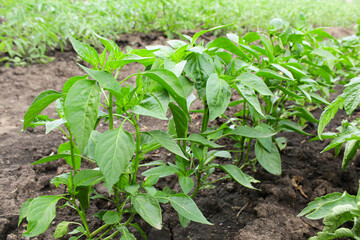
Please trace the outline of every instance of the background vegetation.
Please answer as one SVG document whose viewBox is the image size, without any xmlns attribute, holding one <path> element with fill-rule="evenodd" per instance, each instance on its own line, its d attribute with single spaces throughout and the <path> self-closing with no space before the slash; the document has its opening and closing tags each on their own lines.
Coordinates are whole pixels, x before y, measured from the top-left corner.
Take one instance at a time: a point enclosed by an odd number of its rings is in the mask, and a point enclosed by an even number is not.
<svg viewBox="0 0 360 240">
<path fill-rule="evenodd" d="M 46 51 L 63 47 L 67 42 L 68 37 L 72 36 L 88 43 L 95 45 L 95 37 L 92 33 L 93 31 L 105 37 L 117 40 L 119 33 L 130 33 L 136 31 L 145 32 L 156 31 L 163 31 L 172 38 L 175 32 L 191 29 L 207 29 L 215 26 L 227 24 L 235 24 L 226 30 L 233 30 L 240 34 L 252 30 L 257 30 L 266 25 L 269 19 L 279 17 L 293 23 L 302 11 L 310 26 L 332 26 L 353 27 L 360 15 L 360 1 L 345 2 L 344 0 L 291 0 L 262 0 L 237 1 L 229 0 L 201 0 L 197 1 L 177 0 L 134 0 L 130 1 L 96 0 L 8 0 L 0 2 L 0 61 L 11 61 L 18 64 L 37 61 L 44 62 L 52 60 L 45 55 Z"/>
</svg>

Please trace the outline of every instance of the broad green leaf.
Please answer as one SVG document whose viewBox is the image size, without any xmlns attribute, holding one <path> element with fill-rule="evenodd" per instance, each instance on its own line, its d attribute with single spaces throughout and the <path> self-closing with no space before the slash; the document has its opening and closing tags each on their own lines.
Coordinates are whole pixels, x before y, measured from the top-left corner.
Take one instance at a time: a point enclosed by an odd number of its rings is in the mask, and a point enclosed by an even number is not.
<svg viewBox="0 0 360 240">
<path fill-rule="evenodd" d="M 135 149 L 135 142 L 132 136 L 127 132 L 120 128 L 116 129 L 107 131 L 100 135 L 97 142 L 96 147 L 95 159 L 100 169 L 104 176 L 109 189 L 119 180 L 120 175 L 124 172 L 133 156 Z"/>
<path fill-rule="evenodd" d="M 19 211 L 19 215 L 18 226 L 20 226 L 20 225 L 23 220 L 23 219 L 27 217 L 28 209 L 29 206 L 33 199 L 29 199 L 23 203 Z"/>
<path fill-rule="evenodd" d="M 115 53 L 115 57 L 121 57 L 123 54 L 117 44 L 113 41 L 103 37 L 93 32 L 93 33 L 102 43 L 108 51 L 110 54 L 113 51 Z"/>
<path fill-rule="evenodd" d="M 89 76 L 98 82 L 103 86 L 103 88 L 114 94 L 114 96 L 119 96 L 119 95 L 121 91 L 121 87 L 120 85 L 114 77 L 110 74 L 109 73 L 97 70 L 93 70 L 79 64 L 78 64 Z"/>
<path fill-rule="evenodd" d="M 73 180 L 75 188 L 76 187 L 81 186 L 90 187 L 98 183 L 104 179 L 104 177 L 102 173 L 98 170 L 89 169 L 85 169 L 85 170 L 80 171 L 75 175 Z"/>
<path fill-rule="evenodd" d="M 239 81 L 245 85 L 253 89 L 263 95 L 273 96 L 273 94 L 267 86 L 262 79 L 255 75 L 247 72 L 243 73 L 234 80 Z"/>
<path fill-rule="evenodd" d="M 76 195 L 78 200 L 79 200 L 81 208 L 84 209 L 88 209 L 90 206 L 90 198 L 91 191 L 90 187 L 84 186 L 78 186 L 76 189 L 77 193 Z"/>
<path fill-rule="evenodd" d="M 175 74 L 168 70 L 164 69 L 154 69 L 144 72 L 141 73 L 141 74 L 148 77 L 152 79 L 158 83 L 169 92 L 169 93 L 177 103 L 181 109 L 185 112 L 188 118 L 190 119 L 190 118 L 187 106 L 186 96 L 182 85 L 180 81 L 176 76 Z"/>
<path fill-rule="evenodd" d="M 101 91 L 96 82 L 91 80 L 82 80 L 75 83 L 69 91 L 65 101 L 64 107 L 66 118 L 68 122 L 70 129 L 74 136 L 81 153 L 83 152 L 85 147 L 88 143 L 88 141 L 92 131 L 94 128 L 97 120 L 98 110 L 100 102 L 100 95 Z"/>
<path fill-rule="evenodd" d="M 208 32 L 216 30 L 230 26 L 231 24 L 227 25 L 224 25 L 215 27 L 207 30 L 203 30 L 196 33 L 194 35 L 191 41 L 191 46 L 193 46 L 198 38 L 202 35 Z"/>
<path fill-rule="evenodd" d="M 244 59 L 249 60 L 244 52 L 236 45 L 229 39 L 224 37 L 220 37 L 215 39 L 207 45 L 208 50 L 209 49 L 214 47 L 217 48 L 221 48 L 226 50 L 234 54 L 243 58 Z"/>
<path fill-rule="evenodd" d="M 140 185 L 137 183 L 133 183 L 135 184 L 128 185 L 125 187 L 125 191 L 133 195 L 137 195 L 135 194 L 139 191 Z"/>
<path fill-rule="evenodd" d="M 254 108 L 256 112 L 260 114 L 261 116 L 265 117 L 263 113 L 262 114 L 261 106 L 256 94 L 255 93 L 251 88 L 241 83 L 238 84 L 234 86 L 237 90 L 246 101 L 249 104 Z"/>
<path fill-rule="evenodd" d="M 185 194 L 188 194 L 194 187 L 194 182 L 192 178 L 187 176 L 180 176 L 179 179 L 179 183 L 182 190 Z"/>
<path fill-rule="evenodd" d="M 73 223 L 72 222 L 62 221 L 62 222 L 58 224 L 55 230 L 54 235 L 53 235 L 55 239 L 61 238 L 67 233 L 69 224 Z"/>
<path fill-rule="evenodd" d="M 25 237 L 33 237 L 38 235 L 46 231 L 55 217 L 56 215 L 56 203 L 63 197 L 57 196 L 41 196 L 33 199 L 28 207 L 27 218 L 28 223 L 27 230 L 23 235 Z"/>
<path fill-rule="evenodd" d="M 320 139 L 322 139 L 321 136 L 322 133 L 326 125 L 332 120 L 339 109 L 342 109 L 344 100 L 342 96 L 340 94 L 332 103 L 325 108 L 320 117 L 319 122 L 318 128 L 317 132 Z"/>
<path fill-rule="evenodd" d="M 49 156 L 41 159 L 37 161 L 30 164 L 31 165 L 41 164 L 53 161 L 64 158 L 69 157 L 71 157 L 71 154 L 56 154 Z"/>
<path fill-rule="evenodd" d="M 249 138 L 257 138 L 255 139 L 262 138 L 267 138 L 272 136 L 276 134 L 276 133 L 265 132 L 260 130 L 259 129 L 246 126 L 241 126 L 237 127 L 232 131 L 226 134 L 230 135 L 234 135 L 241 136 Z"/>
<path fill-rule="evenodd" d="M 341 198 L 342 194 L 337 192 L 335 193 L 327 194 L 327 195 L 320 197 L 316 198 L 314 201 L 310 202 L 306 208 L 305 208 L 297 215 L 298 217 L 306 215 L 317 209 L 326 203 L 331 202 L 340 198 Z"/>
<path fill-rule="evenodd" d="M 180 224 L 181 224 L 183 228 L 186 228 L 190 223 L 192 221 L 186 218 L 180 214 L 178 214 Z"/>
<path fill-rule="evenodd" d="M 224 80 L 219 78 L 217 74 L 218 73 L 215 73 L 210 75 L 207 81 L 206 88 L 206 98 L 209 109 L 209 117 L 210 121 L 214 120 L 217 117 L 224 113 L 230 101 L 231 93 L 231 89 L 228 83 Z"/>
<path fill-rule="evenodd" d="M 322 29 L 324 28 L 317 28 L 315 29 L 314 29 L 308 32 L 310 34 L 315 34 L 320 36 L 323 37 L 330 39 L 337 40 L 327 32 Z"/>
<path fill-rule="evenodd" d="M 293 131 L 307 136 L 312 136 L 312 134 L 307 133 L 301 129 L 305 126 L 301 126 L 301 125 L 296 123 L 289 120 L 281 120 L 278 124 L 279 129 L 285 129 Z"/>
<path fill-rule="evenodd" d="M 356 78 L 351 79 L 350 83 L 346 84 L 345 87 L 343 95 L 342 93 L 343 98 L 345 98 L 344 103 L 344 108 L 348 116 L 350 116 L 353 112 L 359 105 L 360 101 L 360 77 L 356 77 Z"/>
<path fill-rule="evenodd" d="M 178 193 L 169 197 L 168 200 L 170 201 L 171 205 L 179 214 L 188 219 L 192 221 L 210 225 L 212 225 L 203 215 L 199 208 L 197 206 L 195 202 L 190 197 L 183 193 Z"/>
<path fill-rule="evenodd" d="M 313 103 L 314 102 L 321 102 L 319 103 L 329 105 L 330 103 L 325 99 L 319 95 L 313 92 L 310 93 Z"/>
<path fill-rule="evenodd" d="M 29 127 L 31 123 L 35 118 L 37 116 L 47 107 L 56 100 L 61 97 L 65 95 L 57 92 L 53 90 L 46 90 L 38 95 L 34 100 L 33 102 L 25 114 L 24 117 L 23 131 L 28 127 Z"/>
<path fill-rule="evenodd" d="M 259 77 L 265 77 L 271 79 L 276 79 L 288 81 L 291 81 L 291 79 L 279 74 L 279 73 L 276 72 L 272 70 L 268 69 L 262 69 L 258 71 L 255 75 Z"/>
<path fill-rule="evenodd" d="M 135 196 L 131 196 L 131 201 L 135 209 L 140 216 L 148 223 L 153 227 L 160 230 L 162 227 L 162 220 L 161 209 L 158 201 L 152 196 L 145 194 L 139 194 Z"/>
<path fill-rule="evenodd" d="M 156 94 L 151 94 L 145 97 L 138 105 L 134 106 L 133 111 L 135 113 L 141 115 L 149 116 L 157 118 L 163 120 L 167 120 L 166 113 L 167 113 L 167 109 L 169 102 L 169 97 L 165 91 L 164 93 L 166 94 L 162 94 L 154 95 Z"/>
<path fill-rule="evenodd" d="M 68 93 L 71 88 L 76 82 L 80 80 L 83 80 L 87 79 L 87 76 L 74 76 L 67 80 L 63 86 L 62 93 Z M 65 96 L 64 97 L 65 99 Z"/>
<path fill-rule="evenodd" d="M 345 171 L 349 163 L 354 157 L 357 152 L 358 146 L 358 140 L 349 140 L 346 144 L 343 158 L 342 163 L 342 169 Z"/>
<path fill-rule="evenodd" d="M 103 215 L 102 219 L 105 223 L 106 224 L 114 224 L 120 221 L 121 219 L 120 217 L 116 212 L 112 211 L 108 211 Z"/>
<path fill-rule="evenodd" d="M 325 217 L 331 213 L 334 209 L 335 208 L 339 206 L 349 205 L 351 206 L 353 210 L 358 209 L 356 203 L 355 199 L 356 197 L 349 194 L 345 192 L 341 197 L 335 200 L 328 202 L 325 203 L 320 206 L 314 211 L 306 216 L 307 218 L 312 219 L 320 219 Z"/>
<path fill-rule="evenodd" d="M 260 35 L 260 39 L 262 43 L 265 48 L 267 54 L 266 54 L 270 61 L 273 62 L 274 56 L 274 48 L 271 41 L 266 37 L 268 36 Z"/>
<path fill-rule="evenodd" d="M 53 120 L 55 121 L 46 122 L 46 134 L 50 133 L 53 130 L 59 127 L 63 124 L 66 123 L 66 119 L 62 118 L 61 119 Z"/>
<path fill-rule="evenodd" d="M 119 231 L 120 231 L 122 235 L 120 239 L 121 240 L 136 240 L 136 239 L 132 233 L 130 233 L 128 229 L 126 228 L 128 227 L 122 226 L 121 226 L 117 228 L 118 230 Z M 144 239 L 146 240 L 146 238 Z"/>
<path fill-rule="evenodd" d="M 56 176 L 50 180 L 50 184 L 51 183 L 55 185 L 55 187 L 59 187 L 60 184 L 63 184 L 68 186 L 68 187 L 72 187 L 70 186 L 69 186 L 69 182 L 70 172 L 66 173 Z"/>
<path fill-rule="evenodd" d="M 295 111 L 291 114 L 293 114 L 306 120 L 310 122 L 317 123 L 319 122 L 311 113 L 310 111 L 303 107 L 298 107 L 294 108 Z"/>
<path fill-rule="evenodd" d="M 209 147 L 214 148 L 219 148 L 224 146 L 220 145 L 219 145 L 215 143 L 210 141 L 201 135 L 200 134 L 196 134 L 192 133 L 186 138 L 183 139 L 186 140 L 197 143 L 200 145 Z"/>
<path fill-rule="evenodd" d="M 202 98 L 206 95 L 206 86 L 207 80 L 211 74 L 216 73 L 215 65 L 213 61 L 212 57 L 205 53 L 203 54 L 192 53 L 186 58 L 187 62 L 185 66 L 184 71 L 188 77 L 194 81 L 196 90 L 199 97 Z"/>
<path fill-rule="evenodd" d="M 263 168 L 272 174 L 276 175 L 280 175 L 281 173 L 281 158 L 277 148 L 273 143 L 272 147 L 271 152 L 267 151 L 261 144 L 258 140 L 255 145 L 255 154 L 258 161 Z"/>
<path fill-rule="evenodd" d="M 95 155 L 97 140 L 101 133 L 95 130 L 94 129 L 91 133 L 88 143 L 84 150 L 84 154 L 88 157 L 92 159 L 95 159 Z"/>
<path fill-rule="evenodd" d="M 72 158 L 71 156 L 69 157 L 64 157 L 65 161 L 72 167 L 76 168 L 77 170 L 80 169 L 81 163 L 81 157 L 77 156 L 74 156 L 74 160 L 75 166 L 73 166 Z M 58 148 L 58 152 L 59 154 L 66 153 L 71 153 L 71 146 L 70 142 L 66 142 L 61 144 L 60 144 Z M 74 154 L 79 155 L 80 155 L 80 151 L 77 146 L 73 146 L 73 148 Z"/>
<path fill-rule="evenodd" d="M 169 151 L 186 159 L 188 159 L 183 153 L 179 146 L 178 146 L 168 133 L 165 132 L 160 130 L 153 130 L 155 131 L 145 132 L 150 135 L 154 138 L 155 142 L 156 141 Z"/>
<path fill-rule="evenodd" d="M 294 78 L 291 72 L 285 68 L 279 65 L 280 64 L 273 64 L 275 63 L 271 64 L 271 65 L 283 73 L 291 79 L 294 80 Z"/>
<path fill-rule="evenodd" d="M 216 167 L 220 168 L 226 172 L 230 175 L 230 177 L 243 186 L 244 186 L 251 189 L 256 189 L 251 184 L 248 177 L 240 168 L 236 166 L 231 164 L 226 164 L 228 165 L 219 165 Z"/>
<path fill-rule="evenodd" d="M 186 114 L 176 105 L 172 103 L 169 103 L 169 107 L 171 112 L 172 113 L 175 125 L 177 137 L 182 138 L 186 137 L 187 136 L 188 128 L 188 119 L 186 118 Z"/>
<path fill-rule="evenodd" d="M 303 99 L 303 96 L 299 95 L 293 91 L 289 90 L 289 89 L 284 87 L 280 85 L 277 85 L 276 88 L 280 90 L 284 93 L 294 98 L 295 99 Z"/>
<path fill-rule="evenodd" d="M 347 132 L 345 133 L 341 133 L 336 136 L 330 143 L 322 152 L 324 152 L 329 150 L 332 148 L 334 148 L 339 147 L 338 151 L 340 151 L 341 150 L 341 146 L 344 142 L 355 139 L 358 140 L 360 140 L 360 139 L 357 134 L 351 132 Z M 338 149 L 334 149 L 336 150 Z"/>
<path fill-rule="evenodd" d="M 69 38 L 74 49 L 83 60 L 89 63 L 95 67 L 99 64 L 100 61 L 99 58 L 98 54 L 95 49 L 88 45 L 80 42 L 73 38 L 74 37 L 69 37 Z"/>
<path fill-rule="evenodd" d="M 327 51 L 323 49 L 318 48 L 314 49 L 311 53 L 315 55 L 317 55 L 323 58 L 325 58 L 325 59 L 328 63 L 329 67 L 332 68 L 334 67 L 334 63 L 337 59 L 333 54 L 328 51 Z"/>
<path fill-rule="evenodd" d="M 152 168 L 143 172 L 142 173 L 143 176 L 148 177 L 154 175 L 158 175 L 161 179 L 161 177 L 165 177 L 171 175 L 175 173 L 175 171 L 172 167 L 165 165 L 161 166 L 160 166 Z"/>
</svg>

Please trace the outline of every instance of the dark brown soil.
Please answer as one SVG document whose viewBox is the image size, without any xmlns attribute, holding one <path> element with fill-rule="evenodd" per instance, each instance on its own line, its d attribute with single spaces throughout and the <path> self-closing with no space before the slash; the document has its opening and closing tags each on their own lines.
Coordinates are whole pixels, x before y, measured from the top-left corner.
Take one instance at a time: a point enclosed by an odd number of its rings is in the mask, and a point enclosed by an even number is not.
<svg viewBox="0 0 360 240">
<path fill-rule="evenodd" d="M 196 199 L 197 204 L 209 221 L 215 225 L 210 226 L 193 223 L 187 228 L 182 228 L 177 219 L 177 215 L 168 204 L 163 206 L 163 231 L 153 230 L 140 219 L 136 219 L 145 230 L 150 240 L 168 239 L 173 240 L 191 239 L 196 240 L 205 239 L 272 240 L 306 239 L 322 228 L 321 222 L 295 217 L 310 201 L 325 194 L 337 191 L 356 194 L 360 170 L 360 162 L 358 158 L 353 161 L 346 172 L 341 171 L 341 155 L 335 159 L 333 152 L 319 153 L 326 146 L 326 142 L 308 142 L 312 138 L 293 133 L 283 133 L 288 140 L 288 146 L 281 152 L 283 171 L 281 176 L 273 176 L 259 167 L 257 172 L 250 173 L 262 183 L 255 185 L 261 191 L 249 190 L 229 180 L 219 183 L 217 189 L 201 190 Z M 65 141 L 60 132 L 55 131 L 46 136 L 42 127 L 20 133 L 23 115 L 35 97 L 42 91 L 49 89 L 60 91 L 63 84 L 70 77 L 84 74 L 76 64 L 77 58 L 72 51 L 62 53 L 54 52 L 55 60 L 49 64 L 10 68 L 0 67 L 0 219 L 0 239 L 25 239 L 20 235 L 25 232 L 26 222 L 17 227 L 18 213 L 21 204 L 29 198 L 65 192 L 63 188 L 57 189 L 48 183 L 51 178 L 68 170 L 65 162 L 61 161 L 35 166 L 28 164 L 57 151 L 57 146 Z M 155 33 L 151 35 L 138 34 L 131 36 L 124 36 L 120 43 L 137 47 L 165 42 L 165 38 L 160 34 Z M 52 235 L 56 224 L 65 219 L 76 220 L 75 214 L 69 210 L 62 209 L 48 231 L 35 239 L 53 239 Z M 142 117 L 141 126 L 142 130 L 159 129 L 166 129 L 166 122 Z M 160 188 L 167 186 L 179 190 L 176 177 L 169 177 L 155 185 Z M 94 213 L 100 209 L 112 208 L 104 202 L 98 201 L 89 211 Z M 121 77 L 125 77 L 137 71 L 138 66 L 131 65 L 125 68 Z M 172 160 L 167 152 L 163 151 L 148 158 Z M 339 114 L 327 129 L 333 129 L 346 114 Z M 304 195 L 291 183 L 295 177 L 303 189 Z M 305 130 L 316 135 L 316 126 L 310 124 Z M 194 114 L 194 131 L 199 128 L 197 116 Z M 54 117 L 54 106 L 45 112 Z M 314 114 L 318 117 L 322 110 L 317 110 Z M 90 225 L 94 226 L 98 223 L 94 220 Z M 229 147 L 235 143 L 225 142 Z M 222 175 L 221 171 L 215 174 Z"/>
</svg>

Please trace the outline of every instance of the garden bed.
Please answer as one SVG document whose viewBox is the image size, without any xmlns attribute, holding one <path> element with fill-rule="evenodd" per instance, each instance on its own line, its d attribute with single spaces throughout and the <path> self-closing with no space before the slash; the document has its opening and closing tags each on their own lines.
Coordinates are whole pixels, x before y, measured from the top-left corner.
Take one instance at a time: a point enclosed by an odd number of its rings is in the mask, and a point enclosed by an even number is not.
<svg viewBox="0 0 360 240">
<path fill-rule="evenodd" d="M 347 191 L 351 194 L 357 194 L 360 160 L 352 161 L 345 173 L 341 169 L 341 155 L 335 159 L 333 150 L 320 154 L 328 142 L 308 142 L 312 138 L 295 133 L 283 133 L 288 139 L 287 147 L 281 152 L 282 162 L 282 176 L 271 175 L 258 166 L 258 171 L 251 175 L 262 182 L 254 185 L 261 191 L 246 189 L 230 179 L 219 183 L 222 187 L 200 191 L 195 200 L 205 217 L 213 224 L 212 226 L 192 223 L 186 228 L 181 227 L 176 212 L 168 205 L 163 205 L 163 231 L 155 230 L 139 218 L 134 218 L 144 230 L 150 239 L 244 239 L 248 240 L 257 239 L 305 239 L 312 236 L 322 228 L 321 222 L 295 217 L 311 200 L 328 193 Z M 48 183 L 53 177 L 70 170 L 64 161 L 47 163 L 42 165 L 29 166 L 30 163 L 56 152 L 58 144 L 65 142 L 60 131 L 45 136 L 45 128 L 28 129 L 23 133 L 19 133 L 22 125 L 21 120 L 32 101 L 39 93 L 47 89 L 59 91 L 66 80 L 73 76 L 84 74 L 76 64 L 77 55 L 70 51 L 65 53 L 54 52 L 55 61 L 45 65 L 39 64 L 26 67 L 0 68 L 0 88 L 2 92 L 0 99 L 0 239 L 22 239 L 21 234 L 25 232 L 26 222 L 17 227 L 19 208 L 28 198 L 63 193 L 65 188 L 56 188 Z M 164 43 L 164 36 L 155 34 L 151 35 L 138 34 L 134 36 L 123 36 L 123 44 L 140 48 L 150 44 Z M 69 210 L 62 209 L 47 233 L 32 239 L 53 239 L 53 232 L 59 220 L 75 220 L 74 214 Z M 140 130 L 162 129 L 166 130 L 165 122 L 151 118 L 141 117 Z M 180 189 L 175 178 L 170 176 L 157 183 L 156 187 L 160 189 L 166 186 L 175 189 Z M 165 149 L 149 154 L 145 160 L 172 159 Z M 112 208 L 99 200 L 88 211 L 95 213 L 101 209 Z M 345 114 L 337 114 L 335 119 L 327 126 L 329 130 L 339 125 Z M 125 77 L 139 68 L 134 64 L 125 67 L 121 74 Z M 310 133 L 316 135 L 316 125 L 310 123 L 305 130 Z M 193 126 L 201 125 L 201 120 L 196 114 L 192 114 Z M 229 140 L 223 143 L 230 148 L 234 143 Z M 321 113 L 319 109 L 312 113 L 318 118 Z M 46 110 L 50 117 L 53 112 L 54 107 Z M 94 220 L 89 225 L 94 226 L 98 223 Z M 82 167 L 94 167 L 89 164 Z"/>
</svg>

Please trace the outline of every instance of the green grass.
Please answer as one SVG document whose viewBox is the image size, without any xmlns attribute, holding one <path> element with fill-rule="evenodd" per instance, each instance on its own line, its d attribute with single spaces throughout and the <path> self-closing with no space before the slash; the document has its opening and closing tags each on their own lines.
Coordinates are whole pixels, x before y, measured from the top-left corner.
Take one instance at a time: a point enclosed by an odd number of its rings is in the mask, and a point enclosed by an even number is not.
<svg viewBox="0 0 360 240">
<path fill-rule="evenodd" d="M 0 51 L 6 54 L 0 61 L 12 61 L 16 63 L 37 61 L 44 62 L 49 60 L 45 55 L 46 51 L 64 46 L 67 42 L 66 40 L 70 35 L 92 44 L 96 43 L 92 31 L 115 40 L 120 33 L 130 33 L 134 31 L 149 32 L 154 30 L 163 31 L 170 35 L 182 30 L 193 29 L 204 29 L 225 24 L 235 24 L 229 29 L 241 33 L 252 30 L 256 30 L 267 24 L 271 18 L 279 17 L 292 23 L 302 11 L 307 19 L 309 25 L 318 26 L 333 26 L 352 27 L 360 17 L 360 0 L 354 0 L 350 3 L 346 3 L 345 0 L 246 0 L 200 0 L 191 2 L 187 0 L 66 0 L 7 0 L 0 3 Z"/>
</svg>

